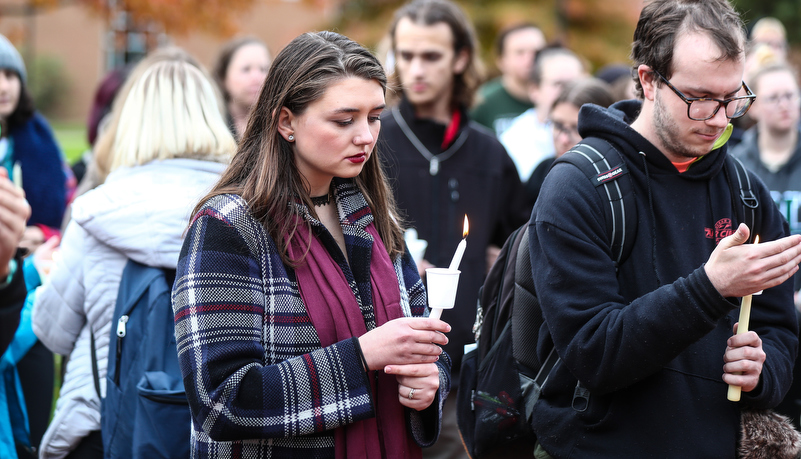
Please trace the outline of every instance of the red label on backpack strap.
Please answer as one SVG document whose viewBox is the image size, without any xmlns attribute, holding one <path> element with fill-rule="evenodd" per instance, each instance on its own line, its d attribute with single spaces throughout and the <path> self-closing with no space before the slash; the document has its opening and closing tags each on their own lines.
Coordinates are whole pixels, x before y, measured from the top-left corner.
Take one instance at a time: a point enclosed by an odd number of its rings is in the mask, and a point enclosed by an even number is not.
<svg viewBox="0 0 801 459">
<path fill-rule="evenodd" d="M 607 171 L 603 172 L 595 176 L 596 185 L 605 183 L 616 179 L 621 175 L 625 173 L 625 169 L 621 166 L 616 166 L 611 169 Z"/>
</svg>

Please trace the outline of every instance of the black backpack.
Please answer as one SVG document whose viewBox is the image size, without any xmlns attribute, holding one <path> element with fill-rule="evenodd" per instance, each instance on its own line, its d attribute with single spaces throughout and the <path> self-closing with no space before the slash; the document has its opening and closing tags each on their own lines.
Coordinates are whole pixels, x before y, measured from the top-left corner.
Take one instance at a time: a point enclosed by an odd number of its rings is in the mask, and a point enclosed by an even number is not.
<svg viewBox="0 0 801 459">
<path fill-rule="evenodd" d="M 473 458 L 497 457 L 505 459 L 516 457 L 531 457 L 536 441 L 531 421 L 534 406 L 551 370 L 559 359 L 553 347 L 543 363 L 539 361 L 537 352 L 538 340 L 547 338 L 547 329 L 541 334 L 545 324 L 534 287 L 529 249 L 527 223 L 513 232 L 508 238 L 479 292 L 479 301 L 474 329 L 478 345 L 463 356 L 457 399 L 457 418 L 461 437 L 466 450 Z M 604 211 L 616 267 L 631 254 L 637 227 L 637 214 L 631 178 L 621 179 L 629 174 L 622 156 L 610 143 L 598 138 L 587 138 L 553 163 L 568 162 L 579 168 L 594 184 L 603 201 L 609 202 Z M 753 193 L 747 172 L 738 160 L 728 155 L 726 168 L 735 171 L 737 179 L 727 178 L 733 192 L 742 198 L 742 220 L 752 229 L 758 202 Z M 590 393 L 579 384 L 574 392 L 573 407 L 578 410 L 586 409 Z M 549 341 L 543 345 L 553 346 Z"/>
</svg>

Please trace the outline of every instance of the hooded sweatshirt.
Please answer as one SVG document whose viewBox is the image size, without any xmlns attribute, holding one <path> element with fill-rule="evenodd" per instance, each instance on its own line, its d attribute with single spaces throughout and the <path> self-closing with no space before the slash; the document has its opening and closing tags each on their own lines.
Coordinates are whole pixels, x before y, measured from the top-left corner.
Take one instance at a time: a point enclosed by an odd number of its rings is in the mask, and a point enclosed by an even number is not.
<svg viewBox="0 0 801 459">
<path fill-rule="evenodd" d="M 739 428 L 739 411 L 745 407 L 768 408 L 778 404 L 789 386 L 798 343 L 791 285 L 787 282 L 754 297 L 750 328 L 760 334 L 767 357 L 759 385 L 738 403 L 727 401 L 727 386 L 722 380 L 723 355 L 737 317 L 738 298 L 722 298 L 705 274 L 704 265 L 720 240 L 737 229 L 739 198 L 731 196 L 725 166 L 726 146 L 710 152 L 681 174 L 659 150 L 629 126 L 640 110 L 639 101 L 624 101 L 607 109 L 586 105 L 580 111 L 579 130 L 582 137 L 597 136 L 610 142 L 622 153 L 632 181 L 638 218 L 633 250 L 617 272 L 612 261 L 601 199 L 586 176 L 571 164 L 557 164 L 546 177 L 530 223 L 533 275 L 548 332 L 540 335 L 538 352 L 544 360 L 552 340 L 561 360 L 549 376 L 533 414 L 533 425 L 541 445 L 555 458 L 632 457 L 735 457 Z M 787 226 L 773 205 L 761 205 L 755 221 L 762 241 L 776 240 L 788 234 Z M 761 204 L 770 202 L 769 191 L 750 173 L 752 187 Z M 588 404 L 574 397 L 578 380 L 589 391 Z"/>
<path fill-rule="evenodd" d="M 104 184 L 80 197 L 73 203 L 71 220 L 62 239 L 59 258 L 52 270 L 49 280 L 37 293 L 33 314 L 33 329 L 40 340 L 52 351 L 70 357 L 53 420 L 43 438 L 40 449 L 40 458 L 63 458 L 90 432 L 100 430 L 100 399 L 95 388 L 92 369 L 90 343 L 94 334 L 101 394 L 105 395 L 108 346 L 111 321 L 122 271 L 129 258 L 149 266 L 175 269 L 183 239 L 193 208 L 218 179 L 226 165 L 220 163 L 187 159 L 171 159 L 113 171 Z"/>
</svg>

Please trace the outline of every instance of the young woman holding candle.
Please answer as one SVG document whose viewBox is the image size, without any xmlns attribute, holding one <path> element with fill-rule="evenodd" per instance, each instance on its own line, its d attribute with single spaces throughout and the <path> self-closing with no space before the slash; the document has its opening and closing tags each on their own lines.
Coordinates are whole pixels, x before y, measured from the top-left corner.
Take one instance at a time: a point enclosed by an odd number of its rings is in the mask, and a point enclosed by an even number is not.
<svg viewBox="0 0 801 459">
<path fill-rule="evenodd" d="M 450 361 L 438 346 L 446 343 L 447 323 L 425 317 L 426 301 L 423 286 L 410 255 L 405 251 L 402 232 L 375 147 L 385 102 L 386 78 L 379 61 L 360 45 L 336 33 L 322 32 L 299 35 L 276 57 L 248 123 L 238 152 L 220 181 L 200 203 L 181 252 L 173 294 L 178 350 L 193 418 L 193 449 L 195 457 L 285 457 L 305 454 L 316 457 L 421 457 L 420 447 L 432 444 L 438 436 L 441 408 L 450 387 Z"/>
</svg>

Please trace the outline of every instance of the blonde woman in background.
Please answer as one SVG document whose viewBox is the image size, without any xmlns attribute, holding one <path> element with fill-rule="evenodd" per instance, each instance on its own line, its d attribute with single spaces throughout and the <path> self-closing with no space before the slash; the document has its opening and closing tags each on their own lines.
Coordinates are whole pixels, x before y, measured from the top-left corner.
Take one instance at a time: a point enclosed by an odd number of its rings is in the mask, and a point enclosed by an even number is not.
<svg viewBox="0 0 801 459">
<path fill-rule="evenodd" d="M 104 183 L 76 200 L 72 207 L 72 218 L 63 235 L 60 258 L 52 270 L 49 283 L 38 292 L 33 313 L 34 332 L 54 352 L 70 357 L 53 419 L 41 443 L 40 458 L 103 457 L 100 431 L 100 401 L 105 393 L 109 332 L 121 274 L 128 258 L 149 266 L 174 269 L 193 205 L 212 187 L 234 152 L 235 144 L 225 122 L 219 96 L 209 75 L 181 50 L 172 49 L 156 52 L 137 65 L 115 102 L 109 127 L 99 142 L 101 162 L 110 172 Z M 100 389 L 95 388 L 92 366 L 91 342 L 94 338 Z"/>
</svg>

